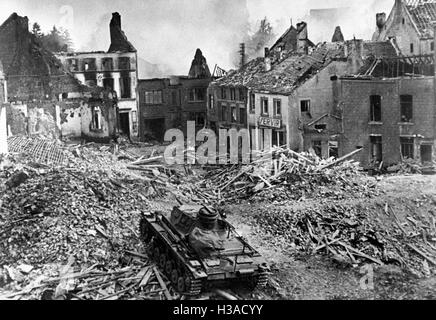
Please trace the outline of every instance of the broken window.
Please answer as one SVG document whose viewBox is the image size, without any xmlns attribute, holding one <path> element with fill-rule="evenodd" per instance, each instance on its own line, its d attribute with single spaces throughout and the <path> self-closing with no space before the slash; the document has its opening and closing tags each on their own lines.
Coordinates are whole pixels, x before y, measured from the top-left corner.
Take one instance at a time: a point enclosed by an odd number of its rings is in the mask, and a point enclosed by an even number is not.
<svg viewBox="0 0 436 320">
<path fill-rule="evenodd" d="M 111 58 L 103 58 L 102 61 L 102 67 L 103 71 L 112 71 L 113 69 L 113 59 Z"/>
<path fill-rule="evenodd" d="M 310 107 L 311 101 L 309 100 L 301 100 L 300 105 L 301 113 L 309 113 L 310 111 Z"/>
<path fill-rule="evenodd" d="M 241 88 L 239 88 L 239 101 L 245 101 L 245 94 L 243 89 Z"/>
<path fill-rule="evenodd" d="M 214 109 L 214 96 L 215 95 L 211 94 L 209 96 L 209 107 L 210 109 Z"/>
<path fill-rule="evenodd" d="M 88 58 L 83 60 L 83 70 L 86 71 L 96 71 L 96 59 L 94 58 Z"/>
<path fill-rule="evenodd" d="M 120 70 L 129 70 L 131 69 L 130 62 L 130 58 L 128 57 L 120 57 L 118 63 L 119 61 L 119 66 L 118 66 Z"/>
<path fill-rule="evenodd" d="M 268 115 L 269 113 L 268 98 L 261 98 L 261 102 L 262 112 L 263 115 Z"/>
<path fill-rule="evenodd" d="M 314 150 L 316 155 L 321 158 L 322 156 L 322 141 L 318 140 L 314 140 L 313 142 L 312 140 L 312 147 Z"/>
<path fill-rule="evenodd" d="M 153 91 L 146 91 L 145 94 L 145 103 L 151 105 L 162 104 L 163 99 L 162 98 L 162 91 L 160 90 L 157 90 Z"/>
<path fill-rule="evenodd" d="M 255 94 L 250 94 L 250 113 L 255 113 Z"/>
<path fill-rule="evenodd" d="M 382 160 L 382 137 L 380 136 L 372 136 L 370 137 L 371 153 L 371 159 L 372 161 L 381 162 Z"/>
<path fill-rule="evenodd" d="M 227 106 L 223 105 L 222 106 L 222 121 L 227 121 Z"/>
<path fill-rule="evenodd" d="M 236 101 L 236 92 L 235 88 L 230 88 L 230 100 L 234 101 L 235 99 Z"/>
<path fill-rule="evenodd" d="M 105 89 L 109 89 L 113 91 L 114 89 L 114 79 L 112 78 L 104 78 L 103 81 L 103 86 Z"/>
<path fill-rule="evenodd" d="M 138 124 L 137 111 L 132 111 L 132 126 L 134 131 L 137 131 L 138 127 Z"/>
<path fill-rule="evenodd" d="M 126 99 L 132 98 L 131 97 L 131 78 L 129 77 L 123 77 L 121 78 L 120 79 L 120 86 L 121 98 Z"/>
<path fill-rule="evenodd" d="M 98 107 L 92 107 L 92 118 L 91 129 L 94 130 L 101 130 L 102 128 L 102 115 L 100 107 L 96 106 Z"/>
<path fill-rule="evenodd" d="M 85 84 L 88 86 L 96 86 L 97 84 L 97 74 L 94 72 L 88 72 L 84 74 L 85 78 Z"/>
<path fill-rule="evenodd" d="M 412 138 L 400 138 L 401 150 L 401 154 L 403 158 L 414 159 L 414 139 Z"/>
<path fill-rule="evenodd" d="M 231 107 L 231 121 L 234 123 L 238 122 L 237 121 L 237 108 L 235 107 Z"/>
<path fill-rule="evenodd" d="M 226 88 L 221 88 L 221 99 L 225 100 L 226 98 L 227 100 L 226 92 Z"/>
<path fill-rule="evenodd" d="M 205 95 L 206 89 L 202 88 L 192 88 L 188 90 L 188 96 L 189 102 L 196 102 L 205 101 Z"/>
<path fill-rule="evenodd" d="M 325 124 L 316 124 L 315 127 L 316 130 L 325 130 L 327 129 L 327 125 Z"/>
<path fill-rule="evenodd" d="M 69 71 L 74 72 L 74 71 L 78 71 L 78 64 L 77 59 L 68 59 L 67 62 Z"/>
<path fill-rule="evenodd" d="M 171 92 L 172 100 L 172 105 L 176 105 L 178 104 L 177 101 L 177 91 L 173 91 Z"/>
<path fill-rule="evenodd" d="M 380 122 L 382 121 L 381 104 L 381 96 L 377 95 L 373 95 L 371 96 L 370 97 L 370 121 L 373 122 Z"/>
<path fill-rule="evenodd" d="M 245 108 L 240 108 L 239 111 L 240 116 L 239 121 L 240 123 L 245 125 L 247 122 L 247 113 Z"/>
<path fill-rule="evenodd" d="M 205 113 L 201 112 L 200 113 L 196 113 L 195 116 L 196 126 L 200 127 L 204 127 L 205 125 Z"/>
<path fill-rule="evenodd" d="M 282 115 L 281 100 L 279 99 L 274 99 L 274 116 L 276 116 L 280 117 Z"/>
<path fill-rule="evenodd" d="M 338 158 L 339 154 L 338 142 L 336 141 L 330 141 L 328 142 L 329 150 L 329 157 Z"/>
<path fill-rule="evenodd" d="M 407 123 L 412 122 L 413 116 L 413 96 L 409 95 L 401 95 L 400 98 L 401 118 L 401 122 Z"/>
</svg>

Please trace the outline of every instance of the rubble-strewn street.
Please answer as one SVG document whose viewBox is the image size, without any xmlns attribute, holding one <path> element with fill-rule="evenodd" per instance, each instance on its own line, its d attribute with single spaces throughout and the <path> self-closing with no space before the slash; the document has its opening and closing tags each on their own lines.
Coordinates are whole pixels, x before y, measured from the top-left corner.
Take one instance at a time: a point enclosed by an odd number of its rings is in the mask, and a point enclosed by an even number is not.
<svg viewBox="0 0 436 320">
<path fill-rule="evenodd" d="M 139 220 L 142 214 L 155 210 L 170 210 L 181 201 L 219 203 L 240 234 L 247 238 L 266 257 L 272 268 L 272 274 L 267 288 L 251 292 L 237 285 L 225 289 L 231 294 L 240 298 L 284 299 L 391 298 L 430 298 L 436 295 L 430 284 L 434 281 L 436 236 L 434 209 L 436 198 L 436 182 L 433 176 L 404 176 L 400 175 L 371 177 L 361 173 L 353 162 L 329 163 L 307 154 L 294 154 L 281 149 L 277 151 L 279 165 L 267 175 L 262 163 L 244 168 L 167 167 L 159 160 L 163 148 L 141 145 L 57 144 L 45 149 L 45 155 L 33 147 L 39 140 L 9 140 L 13 151 L 20 148 L 28 155 L 13 153 L 2 162 L 2 199 L 0 263 L 1 297 L 15 299 L 179 299 L 180 295 L 149 257 L 146 244 L 141 243 L 139 236 Z M 369 266 L 374 269 L 374 289 L 363 290 L 359 282 Z M 268 196 L 276 181 L 280 178 L 278 197 Z M 60 164 L 49 160 L 51 154 L 62 154 Z M 215 298 L 216 292 L 207 290 L 200 298 Z M 229 174 L 236 169 L 241 174 Z"/>
</svg>

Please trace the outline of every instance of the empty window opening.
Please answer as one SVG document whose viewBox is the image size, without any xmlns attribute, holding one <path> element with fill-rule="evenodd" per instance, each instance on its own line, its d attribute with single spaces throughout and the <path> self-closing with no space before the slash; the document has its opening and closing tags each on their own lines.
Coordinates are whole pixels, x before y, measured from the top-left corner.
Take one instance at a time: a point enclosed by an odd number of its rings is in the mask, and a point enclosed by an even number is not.
<svg viewBox="0 0 436 320">
<path fill-rule="evenodd" d="M 312 147 L 316 155 L 321 158 L 322 156 L 322 142 L 319 140 L 316 140 L 312 141 Z"/>
<path fill-rule="evenodd" d="M 227 99 L 226 88 L 221 88 L 221 97 L 223 100 Z"/>
<path fill-rule="evenodd" d="M 414 139 L 412 138 L 400 138 L 401 150 L 401 154 L 404 159 L 414 159 Z"/>
<path fill-rule="evenodd" d="M 301 114 L 302 113 L 309 113 L 310 111 L 310 107 L 311 103 L 310 100 L 302 100 L 300 103 Z"/>
<path fill-rule="evenodd" d="M 430 50 L 433 51 L 434 51 L 434 42 L 433 40 L 430 44 Z"/>
<path fill-rule="evenodd" d="M 113 69 L 113 59 L 111 58 L 103 58 L 102 61 L 102 67 L 103 71 L 112 71 Z"/>
<path fill-rule="evenodd" d="M 282 115 L 282 111 L 281 100 L 279 99 L 274 99 L 274 115 L 280 117 Z"/>
<path fill-rule="evenodd" d="M 262 113 L 264 115 L 268 115 L 269 113 L 268 99 L 267 98 L 263 98 L 261 99 Z"/>
<path fill-rule="evenodd" d="M 247 116 L 246 109 L 244 108 L 240 108 L 239 111 L 239 121 L 240 123 L 245 125 L 247 122 Z"/>
<path fill-rule="evenodd" d="M 224 104 L 222 107 L 222 119 L 223 121 L 227 121 L 228 120 L 227 115 L 227 108 Z"/>
<path fill-rule="evenodd" d="M 255 113 L 255 94 L 250 94 L 250 113 Z"/>
<path fill-rule="evenodd" d="M 88 86 L 96 86 L 97 84 L 97 76 L 95 72 L 88 72 L 84 74 L 85 78 L 85 84 Z"/>
<path fill-rule="evenodd" d="M 377 95 L 372 95 L 370 98 L 370 121 L 373 122 L 380 122 L 382 121 L 381 104 L 381 96 Z"/>
<path fill-rule="evenodd" d="M 132 126 L 134 131 L 137 131 L 138 129 L 138 122 L 137 111 L 132 111 Z"/>
<path fill-rule="evenodd" d="M 420 146 L 421 161 L 423 164 L 426 163 L 431 163 L 432 161 L 432 155 L 433 151 L 432 149 L 432 145 L 428 144 L 424 144 Z"/>
<path fill-rule="evenodd" d="M 412 122 L 413 116 L 413 96 L 409 95 L 401 95 L 400 98 L 401 118 L 401 122 L 407 123 Z"/>
<path fill-rule="evenodd" d="M 338 143 L 337 141 L 330 141 L 328 142 L 329 150 L 329 157 L 338 158 L 339 154 L 339 150 Z"/>
<path fill-rule="evenodd" d="M 410 45 L 410 52 L 413 53 L 414 53 L 414 45 L 412 42 Z"/>
<path fill-rule="evenodd" d="M 96 59 L 94 58 L 88 58 L 83 60 L 83 70 L 86 71 L 96 71 Z"/>
<path fill-rule="evenodd" d="M 315 127 L 316 130 L 325 130 L 327 129 L 327 125 L 325 124 L 316 124 Z"/>
<path fill-rule="evenodd" d="M 118 59 L 119 65 L 120 66 L 118 66 L 120 70 L 129 70 L 131 69 L 130 62 L 130 58 L 128 57 L 122 57 Z"/>
<path fill-rule="evenodd" d="M 370 137 L 371 153 L 371 159 L 372 161 L 381 162 L 382 160 L 382 137 L 380 136 L 372 136 Z"/>
<path fill-rule="evenodd" d="M 188 90 L 188 98 L 189 102 L 194 102 L 205 101 L 206 93 L 206 89 L 204 88 L 192 88 Z"/>
<path fill-rule="evenodd" d="M 101 130 L 102 128 L 102 115 L 100 107 L 96 106 L 98 107 L 92 107 L 92 121 L 91 126 L 92 130 Z"/>
<path fill-rule="evenodd" d="M 114 79 L 112 78 L 104 78 L 103 81 L 103 86 L 105 89 L 109 89 L 113 91 L 114 89 Z"/>
<path fill-rule="evenodd" d="M 120 78 L 120 86 L 121 98 L 127 99 L 131 98 L 131 78 L 129 77 L 124 77 Z"/>
<path fill-rule="evenodd" d="M 243 89 L 241 87 L 239 90 L 239 101 L 245 101 L 245 94 Z"/>
<path fill-rule="evenodd" d="M 231 110 L 231 121 L 234 123 L 238 122 L 237 121 L 237 109 L 236 107 L 232 107 Z"/>
<path fill-rule="evenodd" d="M 236 100 L 236 92 L 235 88 L 231 88 L 230 91 L 230 100 L 232 100 L 232 101 Z"/>
</svg>

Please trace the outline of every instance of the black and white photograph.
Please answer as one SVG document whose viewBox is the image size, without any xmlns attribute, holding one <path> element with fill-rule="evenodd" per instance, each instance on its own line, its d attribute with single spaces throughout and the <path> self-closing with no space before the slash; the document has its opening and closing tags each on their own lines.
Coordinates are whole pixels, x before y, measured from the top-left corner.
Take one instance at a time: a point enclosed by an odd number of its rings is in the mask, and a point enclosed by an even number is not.
<svg viewBox="0 0 436 320">
<path fill-rule="evenodd" d="M 161 319 L 233 317 L 240 319 L 270 318 L 268 301 L 436 300 L 436 0 L 66 0 L 0 0 L 0 301 L 143 301 L 171 305 Z"/>
</svg>

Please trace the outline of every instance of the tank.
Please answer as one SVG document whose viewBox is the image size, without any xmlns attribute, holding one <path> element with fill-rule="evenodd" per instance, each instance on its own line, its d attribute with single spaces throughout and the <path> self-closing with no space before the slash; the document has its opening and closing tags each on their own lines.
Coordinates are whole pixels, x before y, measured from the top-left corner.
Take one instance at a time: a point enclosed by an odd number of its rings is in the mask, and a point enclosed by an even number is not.
<svg viewBox="0 0 436 320">
<path fill-rule="evenodd" d="M 178 207 L 174 207 L 171 213 L 156 212 L 151 215 L 143 217 L 140 224 L 141 237 L 145 244 L 149 245 L 152 257 L 174 286 L 182 294 L 193 296 L 198 295 L 207 286 L 213 283 L 227 283 L 235 281 L 243 281 L 254 287 L 264 287 L 268 280 L 269 268 L 262 256 L 243 239 L 218 211 L 208 207 L 192 205 L 184 205 Z"/>
</svg>

